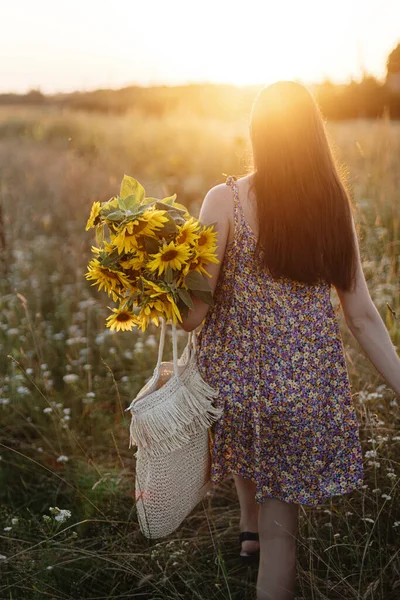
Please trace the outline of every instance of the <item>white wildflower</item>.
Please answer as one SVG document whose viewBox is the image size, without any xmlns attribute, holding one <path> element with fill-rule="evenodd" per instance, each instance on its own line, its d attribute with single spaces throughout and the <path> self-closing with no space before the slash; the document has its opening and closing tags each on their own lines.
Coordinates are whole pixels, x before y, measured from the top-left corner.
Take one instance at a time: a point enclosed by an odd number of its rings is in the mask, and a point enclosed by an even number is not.
<svg viewBox="0 0 400 600">
<path fill-rule="evenodd" d="M 31 375 L 35 372 L 34 371 L 32 368 L 27 368 L 26 370 L 26 374 Z"/>
<path fill-rule="evenodd" d="M 374 466 L 374 467 L 378 468 L 380 467 L 380 463 L 377 461 L 368 461 L 368 465 Z"/>
<path fill-rule="evenodd" d="M 370 458 L 378 456 L 376 450 L 370 450 L 365 452 L 365 458 Z"/>
<path fill-rule="evenodd" d="M 63 409 L 64 414 L 69 415 L 71 412 L 71 408 L 68 407 Z"/>
<path fill-rule="evenodd" d="M 53 339 L 56 341 L 60 341 L 64 339 L 65 335 L 63 332 L 58 332 L 54 334 L 53 335 Z"/>
<path fill-rule="evenodd" d="M 380 488 L 376 488 L 372 490 L 372 493 L 379 493 L 381 491 Z"/>
<path fill-rule="evenodd" d="M 10 403 L 10 399 L 8 398 L 0 398 L 0 405 L 8 405 Z"/>
<path fill-rule="evenodd" d="M 40 365 L 40 369 L 44 371 L 46 371 L 48 367 L 49 366 L 45 363 L 44 363 Z"/>
<path fill-rule="evenodd" d="M 15 517 L 11 519 L 12 526 L 13 525 L 17 525 L 19 520 L 17 517 Z"/>
<path fill-rule="evenodd" d="M 155 348 L 156 346 L 157 348 L 158 344 L 155 336 L 153 335 L 149 335 L 146 340 L 145 342 L 146 346 Z"/>
<path fill-rule="evenodd" d="M 54 519 L 58 522 L 63 523 L 69 518 L 71 517 L 71 511 L 70 511 L 66 509 L 60 509 L 57 507 L 49 507 L 49 512 L 54 515 Z"/>
<path fill-rule="evenodd" d="M 368 523 L 374 524 L 374 520 L 368 517 L 365 517 L 360 519 L 365 521 L 366 522 L 370 522 Z"/>
<path fill-rule="evenodd" d="M 47 407 L 43 409 L 43 412 L 47 414 L 52 412 L 53 409 L 51 407 Z"/>
<path fill-rule="evenodd" d="M 76 383 L 79 379 L 79 376 L 75 374 L 69 373 L 71 374 L 64 375 L 63 378 L 64 382 L 68 384 Z"/>
<path fill-rule="evenodd" d="M 142 352 L 144 348 L 144 345 L 142 341 L 140 340 L 138 340 L 135 345 L 135 352 Z"/>
<path fill-rule="evenodd" d="M 395 521 L 393 525 L 394 528 L 400 526 L 400 521 Z"/>
<path fill-rule="evenodd" d="M 388 501 L 391 500 L 391 496 L 386 494 L 382 494 L 381 497 Z"/>
<path fill-rule="evenodd" d="M 16 335 L 20 334 L 19 329 L 15 328 L 11 328 L 7 331 L 7 335 L 11 336 Z"/>
<path fill-rule="evenodd" d="M 12 530 L 12 527 L 10 526 L 6 527 L 4 527 L 4 531 L 5 531 L 7 532 Z"/>
<path fill-rule="evenodd" d="M 5 560 L 8 558 L 4 555 L 0 554 L 0 560 Z"/>
<path fill-rule="evenodd" d="M 61 455 L 57 458 L 57 462 L 61 463 L 62 462 L 66 462 L 70 459 L 68 457 L 64 455 Z"/>
<path fill-rule="evenodd" d="M 22 396 L 26 396 L 31 394 L 31 391 L 25 386 L 19 386 L 17 389 L 17 393 L 21 395 Z"/>
</svg>

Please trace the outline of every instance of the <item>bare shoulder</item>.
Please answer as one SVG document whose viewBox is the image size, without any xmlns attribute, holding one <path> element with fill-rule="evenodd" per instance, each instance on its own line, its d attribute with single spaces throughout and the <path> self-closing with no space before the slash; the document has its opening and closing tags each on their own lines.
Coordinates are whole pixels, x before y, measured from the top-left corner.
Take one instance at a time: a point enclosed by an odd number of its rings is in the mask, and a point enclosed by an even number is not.
<svg viewBox="0 0 400 600">
<path fill-rule="evenodd" d="M 216 203 L 220 204 L 230 202 L 232 192 L 230 188 L 225 183 L 221 183 L 211 188 L 207 193 L 204 201 L 207 201 L 209 203 Z"/>
<path fill-rule="evenodd" d="M 224 182 L 211 188 L 206 194 L 201 207 L 201 213 L 204 217 L 205 213 L 210 216 L 214 215 L 216 220 L 222 218 L 230 220 L 230 216 L 233 211 L 233 207 L 232 190 Z"/>
</svg>

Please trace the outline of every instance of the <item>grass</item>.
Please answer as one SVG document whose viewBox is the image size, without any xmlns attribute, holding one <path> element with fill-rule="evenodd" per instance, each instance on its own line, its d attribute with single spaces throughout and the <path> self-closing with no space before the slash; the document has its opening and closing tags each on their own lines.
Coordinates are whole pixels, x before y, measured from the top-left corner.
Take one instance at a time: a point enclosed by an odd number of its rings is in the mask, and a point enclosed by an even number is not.
<svg viewBox="0 0 400 600">
<path fill-rule="evenodd" d="M 124 172 L 139 178 L 151 195 L 173 193 L 197 215 L 206 190 L 224 180 L 223 173 L 242 174 L 247 166 L 247 121 L 227 123 L 176 113 L 161 118 L 145 117 L 136 111 L 124 116 L 102 116 L 49 109 L 0 109 L 0 196 L 3 224 L 0 336 L 0 458 L 0 597 L 10 600 L 100 598 L 249 600 L 255 596 L 256 568 L 242 567 L 237 560 L 238 546 L 239 507 L 231 478 L 214 488 L 174 534 L 162 540 L 148 541 L 139 532 L 134 505 L 134 456 L 128 445 L 129 418 L 123 411 L 153 371 L 157 356 L 158 330 L 153 325 L 144 333 L 110 333 L 104 325 L 108 302 L 84 278 L 93 238 L 83 229 L 93 200 L 108 200 L 116 191 Z M 298 546 L 298 599 L 394 600 L 400 594 L 399 530 L 400 416 L 398 403 L 345 327 L 342 313 L 338 313 L 365 458 L 365 484 L 362 490 L 331 500 L 315 509 L 301 507 Z M 347 165 L 365 273 L 370 293 L 386 324 L 394 344 L 400 346 L 400 257 L 399 172 L 400 124 L 383 120 L 328 125 L 341 160 Z M 58 522 L 49 507 L 57 507 L 71 512 Z M 179 345 L 182 350 L 187 335 L 180 331 Z M 171 358 L 170 345 L 166 343 L 166 358 Z M 332 303 L 339 302 L 333 290 Z"/>
</svg>

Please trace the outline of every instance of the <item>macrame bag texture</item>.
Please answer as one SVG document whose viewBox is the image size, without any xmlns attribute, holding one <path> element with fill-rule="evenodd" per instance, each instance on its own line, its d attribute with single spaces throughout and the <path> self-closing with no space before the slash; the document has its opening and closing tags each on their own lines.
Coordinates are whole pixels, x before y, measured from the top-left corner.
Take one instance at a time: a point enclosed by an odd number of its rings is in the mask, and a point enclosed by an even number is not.
<svg viewBox="0 0 400 600">
<path fill-rule="evenodd" d="M 140 530 L 148 538 L 164 537 L 176 530 L 185 518 L 202 499 L 210 487 L 211 435 L 210 426 L 222 415 L 222 410 L 211 404 L 219 393 L 204 381 L 197 367 L 196 336 L 194 331 L 189 333 L 188 342 L 181 357 L 177 357 L 177 337 L 176 326 L 172 322 L 172 340 L 173 362 L 162 362 L 166 329 L 165 320 L 161 320 L 161 331 L 157 364 L 151 378 L 132 401 L 127 410 L 131 411 L 130 437 L 129 448 L 133 445 L 137 446 L 136 459 L 135 488 L 136 506 Z"/>
</svg>

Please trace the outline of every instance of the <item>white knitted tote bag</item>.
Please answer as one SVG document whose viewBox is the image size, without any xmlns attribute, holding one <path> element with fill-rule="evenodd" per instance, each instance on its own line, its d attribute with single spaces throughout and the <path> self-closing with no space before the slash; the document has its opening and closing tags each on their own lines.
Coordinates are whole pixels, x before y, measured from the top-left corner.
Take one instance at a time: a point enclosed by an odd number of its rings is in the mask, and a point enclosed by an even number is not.
<svg viewBox="0 0 400 600">
<path fill-rule="evenodd" d="M 158 360 L 152 377 L 126 409 L 131 411 L 130 438 L 129 446 L 137 445 L 136 458 L 135 489 L 136 505 L 140 529 L 147 538 L 164 537 L 173 532 L 204 496 L 210 486 L 210 445 L 209 428 L 222 414 L 222 410 L 212 405 L 212 401 L 219 393 L 204 381 L 197 367 L 196 336 L 194 331 L 189 334 L 188 342 L 180 359 L 177 355 L 177 337 L 176 326 L 172 323 L 173 362 L 162 362 L 166 325 L 162 319 Z"/>
</svg>

